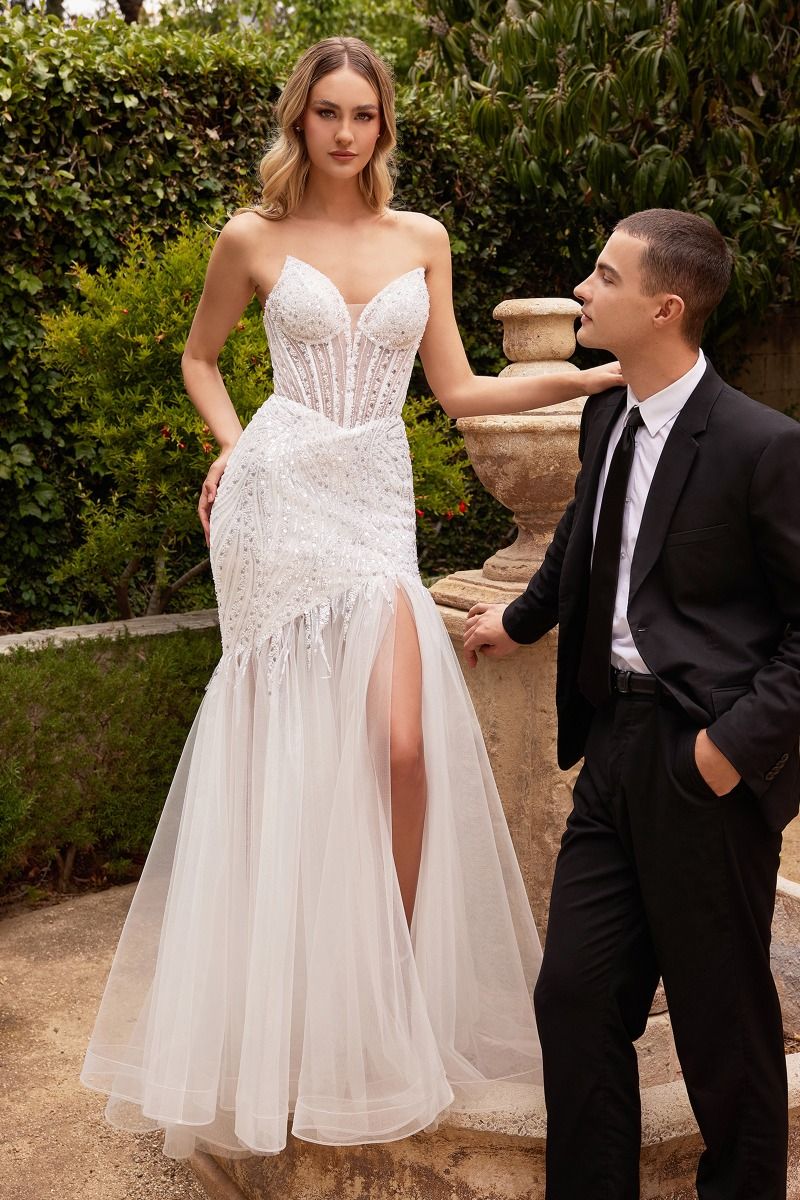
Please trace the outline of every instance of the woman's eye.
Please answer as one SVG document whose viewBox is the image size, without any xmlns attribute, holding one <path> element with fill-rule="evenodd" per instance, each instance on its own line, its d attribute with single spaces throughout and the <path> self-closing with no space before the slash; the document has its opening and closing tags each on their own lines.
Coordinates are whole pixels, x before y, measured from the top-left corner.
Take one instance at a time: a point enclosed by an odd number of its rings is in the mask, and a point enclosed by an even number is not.
<svg viewBox="0 0 800 1200">
<path fill-rule="evenodd" d="M 364 120 L 367 122 L 373 120 L 374 114 L 368 113 L 362 113 L 358 114 L 359 118 Z"/>
</svg>

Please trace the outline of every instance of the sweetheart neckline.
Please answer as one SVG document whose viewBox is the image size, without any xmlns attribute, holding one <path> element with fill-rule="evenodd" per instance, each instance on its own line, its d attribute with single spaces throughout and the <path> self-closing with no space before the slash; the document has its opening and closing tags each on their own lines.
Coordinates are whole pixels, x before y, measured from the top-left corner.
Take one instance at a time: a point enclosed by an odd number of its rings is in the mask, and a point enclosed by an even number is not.
<svg viewBox="0 0 800 1200">
<path fill-rule="evenodd" d="M 422 272 L 424 278 L 427 268 L 423 266 L 418 266 L 400 274 L 389 281 L 366 302 L 351 306 L 345 301 L 342 293 L 330 277 L 314 265 L 291 254 L 287 254 L 275 283 L 266 297 L 264 305 L 264 313 L 266 314 L 270 299 L 277 289 L 285 274 L 290 261 L 300 264 L 318 275 L 328 282 L 345 309 L 352 307 L 361 307 L 362 311 L 359 315 L 356 325 L 357 330 L 360 325 L 361 321 L 368 308 L 374 303 L 394 284 L 414 274 Z"/>
</svg>

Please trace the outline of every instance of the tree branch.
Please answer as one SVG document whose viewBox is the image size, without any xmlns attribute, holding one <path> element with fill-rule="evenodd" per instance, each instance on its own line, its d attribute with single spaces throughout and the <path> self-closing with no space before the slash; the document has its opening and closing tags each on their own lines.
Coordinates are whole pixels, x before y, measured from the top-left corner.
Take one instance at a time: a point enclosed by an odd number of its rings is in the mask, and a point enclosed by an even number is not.
<svg viewBox="0 0 800 1200">
<path fill-rule="evenodd" d="M 165 611 L 167 605 L 178 590 L 193 579 L 201 575 L 210 565 L 210 558 L 206 558 L 187 571 L 172 584 L 164 590 L 161 596 L 161 612 Z"/>
<path fill-rule="evenodd" d="M 129 598 L 129 583 L 141 564 L 141 557 L 133 557 L 123 571 L 115 588 L 117 606 L 120 617 L 125 620 L 133 618 Z"/>
</svg>

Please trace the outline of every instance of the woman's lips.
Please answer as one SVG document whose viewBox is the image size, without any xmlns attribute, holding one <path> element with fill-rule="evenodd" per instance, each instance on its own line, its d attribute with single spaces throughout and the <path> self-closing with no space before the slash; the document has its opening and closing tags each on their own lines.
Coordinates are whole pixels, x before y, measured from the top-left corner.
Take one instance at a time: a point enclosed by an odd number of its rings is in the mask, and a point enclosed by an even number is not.
<svg viewBox="0 0 800 1200">
<path fill-rule="evenodd" d="M 331 152 L 331 156 L 344 159 L 349 159 L 357 156 L 351 152 Z"/>
</svg>

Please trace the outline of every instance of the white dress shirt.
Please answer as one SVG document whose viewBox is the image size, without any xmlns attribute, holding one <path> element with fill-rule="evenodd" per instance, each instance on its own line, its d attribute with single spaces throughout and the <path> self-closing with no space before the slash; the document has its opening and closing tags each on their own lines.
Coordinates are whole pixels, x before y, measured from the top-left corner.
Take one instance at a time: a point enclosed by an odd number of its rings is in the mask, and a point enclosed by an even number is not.
<svg viewBox="0 0 800 1200">
<path fill-rule="evenodd" d="M 629 385 L 626 407 L 612 430 L 599 482 L 593 521 L 593 540 L 596 536 L 603 493 L 612 457 L 631 409 L 638 404 L 644 424 L 637 431 L 634 455 L 629 478 L 622 530 L 620 562 L 614 611 L 610 652 L 612 664 L 618 668 L 649 674 L 649 669 L 636 648 L 627 617 L 631 566 L 645 505 L 653 477 L 665 443 L 679 413 L 705 372 L 706 362 L 703 353 L 699 351 L 697 362 L 680 378 L 640 404 Z"/>
</svg>

